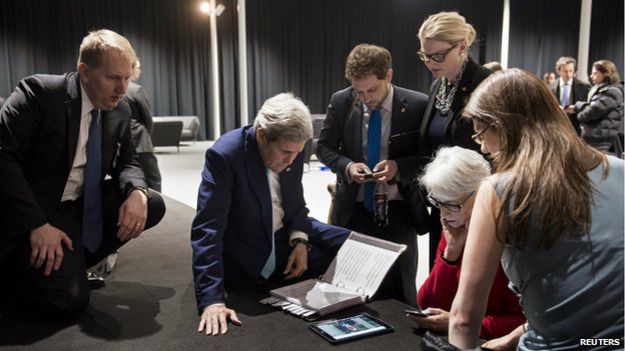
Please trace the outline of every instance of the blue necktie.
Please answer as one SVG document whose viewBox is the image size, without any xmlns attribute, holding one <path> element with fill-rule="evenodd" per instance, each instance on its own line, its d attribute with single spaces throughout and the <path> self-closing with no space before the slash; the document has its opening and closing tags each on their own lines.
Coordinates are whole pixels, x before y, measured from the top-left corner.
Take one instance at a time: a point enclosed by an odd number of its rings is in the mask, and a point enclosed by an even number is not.
<svg viewBox="0 0 625 351">
<path fill-rule="evenodd" d="M 83 240 L 83 244 L 90 252 L 94 253 L 100 246 L 102 239 L 103 227 L 100 178 L 101 176 L 101 149 L 102 127 L 100 121 L 98 110 L 94 109 L 90 113 L 92 116 L 86 150 L 86 161 L 84 175 L 84 191 L 83 200 L 84 204 L 82 234 Z"/>
<path fill-rule="evenodd" d="M 562 95 L 561 96 L 560 105 L 564 107 L 568 106 L 569 98 L 569 84 L 567 83 L 563 85 Z"/>
<path fill-rule="evenodd" d="M 379 109 L 376 109 L 371 112 L 367 132 L 367 166 L 373 171 L 375 166 L 379 161 L 380 144 L 381 134 L 381 117 Z M 365 187 L 363 199 L 365 208 L 370 211 L 373 211 L 374 197 L 374 191 L 376 183 L 372 182 L 365 183 Z"/>
</svg>

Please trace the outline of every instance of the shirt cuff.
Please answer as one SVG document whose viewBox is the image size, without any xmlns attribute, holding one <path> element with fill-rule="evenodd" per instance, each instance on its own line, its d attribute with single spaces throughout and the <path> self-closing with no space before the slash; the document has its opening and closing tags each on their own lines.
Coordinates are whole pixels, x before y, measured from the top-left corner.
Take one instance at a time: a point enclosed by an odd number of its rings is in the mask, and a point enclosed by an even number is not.
<svg viewBox="0 0 625 351">
<path fill-rule="evenodd" d="M 226 306 L 225 303 L 221 303 L 222 302 L 218 303 L 214 303 L 206 306 L 207 307 L 224 307 Z"/>
<path fill-rule="evenodd" d="M 308 236 L 306 233 L 299 231 L 292 231 L 290 234 L 289 242 L 290 242 L 295 239 L 303 239 L 307 241 L 308 241 Z"/>
</svg>

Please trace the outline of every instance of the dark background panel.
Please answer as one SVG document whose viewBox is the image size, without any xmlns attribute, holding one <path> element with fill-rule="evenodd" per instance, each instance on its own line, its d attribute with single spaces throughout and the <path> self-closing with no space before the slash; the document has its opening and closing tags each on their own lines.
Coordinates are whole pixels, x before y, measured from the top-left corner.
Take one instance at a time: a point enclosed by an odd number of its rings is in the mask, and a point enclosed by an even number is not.
<svg viewBox="0 0 625 351">
<path fill-rule="evenodd" d="M 555 72 L 555 63 L 560 56 L 568 56 L 577 58 L 581 0 L 552 1 L 534 0 L 510 0 L 510 30 L 509 53 L 509 67 L 516 67 L 526 69 L 540 76 L 547 72 Z"/>
<path fill-rule="evenodd" d="M 324 113 L 331 94 L 349 84 L 344 78 L 344 60 L 353 46 L 365 42 L 384 46 L 392 52 L 395 84 L 427 93 L 432 76 L 416 56 L 419 46 L 416 36 L 419 26 L 428 15 L 444 10 L 458 10 L 476 28 L 478 39 L 471 49 L 473 58 L 480 63 L 497 60 L 500 52 L 503 0 L 464 1 L 458 0 L 424 1 L 402 0 L 375 1 L 371 0 L 314 1 L 294 0 L 247 0 L 248 88 L 250 121 L 266 98 L 283 91 L 291 91 L 302 97 L 313 113 Z M 212 100 L 209 20 L 199 10 L 199 0 L 62 0 L 2 0 L 0 4 L 0 95 L 7 96 L 20 79 L 34 73 L 61 74 L 75 69 L 79 43 L 88 30 L 106 27 L 119 32 L 130 40 L 141 60 L 143 73 L 139 81 L 146 89 L 155 115 L 197 115 L 201 122 L 201 140 L 212 134 Z M 511 0 L 510 67 L 521 67 L 538 74 L 554 70 L 555 62 L 560 55 L 577 56 L 580 0 Z M 222 133 L 239 126 L 239 86 L 236 0 L 218 0 L 227 7 L 218 20 Z M 593 5 L 590 63 L 601 58 L 612 59 L 623 73 L 623 2 L 616 0 L 594 0 Z"/>
<path fill-rule="evenodd" d="M 589 65 L 586 69 L 590 73 L 592 63 L 602 59 L 607 59 L 613 61 L 616 65 L 619 71 L 622 80 L 624 75 L 624 22 L 623 18 L 624 10 L 624 2 L 621 0 L 594 0 L 592 4 L 590 41 L 589 52 Z"/>
</svg>

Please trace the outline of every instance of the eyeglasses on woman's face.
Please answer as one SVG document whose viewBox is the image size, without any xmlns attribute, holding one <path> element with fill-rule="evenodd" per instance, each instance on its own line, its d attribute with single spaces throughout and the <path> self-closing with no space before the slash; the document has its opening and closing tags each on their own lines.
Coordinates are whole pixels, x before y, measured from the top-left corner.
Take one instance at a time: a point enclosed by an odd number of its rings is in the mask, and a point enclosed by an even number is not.
<svg viewBox="0 0 625 351">
<path fill-rule="evenodd" d="M 430 195 L 427 196 L 427 200 L 429 201 L 432 206 L 439 208 L 443 207 L 451 212 L 457 213 L 461 211 L 463 207 L 465 202 L 473 195 L 474 191 L 473 191 L 462 201 L 460 203 L 456 204 L 444 202 L 437 199 Z"/>
<path fill-rule="evenodd" d="M 441 63 L 445 61 L 447 55 L 455 48 L 461 43 L 457 42 L 447 49 L 437 52 L 433 54 L 427 54 L 421 50 L 418 51 L 417 54 L 420 60 L 424 62 L 428 62 L 430 59 L 436 62 Z"/>
<path fill-rule="evenodd" d="M 492 124 L 490 124 L 475 134 L 474 133 L 471 137 L 477 144 L 482 145 L 482 144 L 484 140 L 484 133 L 489 129 L 495 126 Z"/>
</svg>

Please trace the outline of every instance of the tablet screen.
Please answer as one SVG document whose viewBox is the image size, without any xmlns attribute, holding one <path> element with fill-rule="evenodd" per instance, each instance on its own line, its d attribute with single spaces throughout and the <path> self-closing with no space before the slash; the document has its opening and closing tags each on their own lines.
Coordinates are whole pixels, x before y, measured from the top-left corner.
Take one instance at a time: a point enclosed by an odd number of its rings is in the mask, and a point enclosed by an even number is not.
<svg viewBox="0 0 625 351">
<path fill-rule="evenodd" d="M 363 313 L 348 317 L 338 319 L 319 322 L 312 324 L 311 328 L 320 334 L 325 338 L 332 342 L 339 342 L 353 339 L 368 335 L 381 333 L 391 331 L 392 327 L 380 320 Z"/>
</svg>

